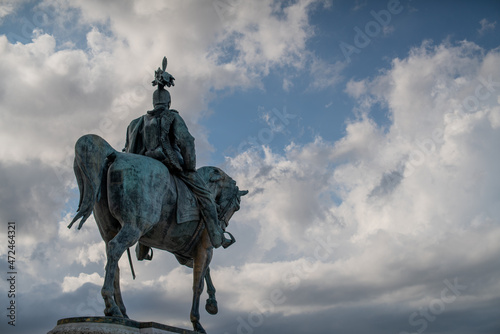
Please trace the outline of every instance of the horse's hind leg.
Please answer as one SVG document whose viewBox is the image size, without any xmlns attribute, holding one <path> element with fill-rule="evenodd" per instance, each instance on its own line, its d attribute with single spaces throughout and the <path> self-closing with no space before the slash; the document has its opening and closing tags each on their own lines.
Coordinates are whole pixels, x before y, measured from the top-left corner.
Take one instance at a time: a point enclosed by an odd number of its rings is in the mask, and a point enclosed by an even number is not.
<svg viewBox="0 0 500 334">
<path fill-rule="evenodd" d="M 216 290 L 213 284 L 210 274 L 210 268 L 208 267 L 206 271 L 205 280 L 206 280 L 207 288 L 207 292 L 209 296 L 209 299 L 207 299 L 205 307 L 206 311 L 210 314 L 214 315 L 218 313 L 218 309 L 217 302 L 215 296 Z"/>
<path fill-rule="evenodd" d="M 107 253 L 107 260 L 104 284 L 101 291 L 106 307 L 104 312 L 106 316 L 124 317 L 124 316 L 114 299 L 115 291 L 115 278 L 117 275 L 118 262 L 122 255 L 128 247 L 130 247 L 137 242 L 141 235 L 141 230 L 130 225 L 124 225 L 122 228 L 114 238 L 108 242 L 106 251 Z"/>
<path fill-rule="evenodd" d="M 122 314 L 125 318 L 129 318 L 126 312 L 126 308 L 121 294 L 120 281 L 120 269 L 118 265 L 117 266 L 114 281 L 114 299 Z M 107 245 L 106 243 L 106 247 L 107 249 Z"/>
<path fill-rule="evenodd" d="M 117 265 L 114 282 L 114 299 L 120 310 L 122 314 L 125 318 L 129 318 L 126 312 L 126 310 L 121 293 L 120 284 L 120 270 L 118 265 Z"/>
<path fill-rule="evenodd" d="M 202 233 L 202 239 L 198 244 L 194 258 L 193 271 L 193 299 L 190 317 L 194 330 L 200 333 L 206 333 L 199 321 L 200 317 L 199 310 L 199 305 L 200 297 L 204 287 L 204 279 L 212 257 L 213 249 L 206 230 Z"/>
</svg>

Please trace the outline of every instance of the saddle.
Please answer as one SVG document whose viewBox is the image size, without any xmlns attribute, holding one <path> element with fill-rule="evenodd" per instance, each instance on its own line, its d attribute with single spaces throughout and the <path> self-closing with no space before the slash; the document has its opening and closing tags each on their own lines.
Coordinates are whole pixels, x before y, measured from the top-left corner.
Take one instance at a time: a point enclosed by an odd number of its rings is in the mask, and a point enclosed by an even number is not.
<svg viewBox="0 0 500 334">
<path fill-rule="evenodd" d="M 177 224 L 181 224 L 192 221 L 198 221 L 200 218 L 200 213 L 197 200 L 193 193 L 184 182 L 174 175 L 172 176 L 174 180 L 177 190 L 176 220 Z"/>
</svg>

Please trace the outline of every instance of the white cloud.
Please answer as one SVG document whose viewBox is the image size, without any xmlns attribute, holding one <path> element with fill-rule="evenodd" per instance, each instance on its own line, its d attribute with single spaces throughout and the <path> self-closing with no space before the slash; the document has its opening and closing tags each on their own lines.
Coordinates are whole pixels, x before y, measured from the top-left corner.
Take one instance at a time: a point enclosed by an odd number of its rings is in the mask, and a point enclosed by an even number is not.
<svg viewBox="0 0 500 334">
<path fill-rule="evenodd" d="M 2 23 L 4 18 L 13 13 L 26 1 L 16 0 L 2 0 L 0 3 L 0 24 Z"/>
<path fill-rule="evenodd" d="M 161 2 L 149 3 L 147 11 L 141 4 L 84 1 L 75 3 L 53 0 L 44 2 L 37 7 L 57 18 L 43 30 L 54 31 L 54 36 L 39 30 L 31 43 L 11 45 L 4 36 L 0 36 L 0 46 L 2 50 L 0 73 L 3 77 L 1 114 L 4 118 L 1 140 L 12 142 L 0 150 L 0 160 L 22 162 L 28 159 L 39 158 L 45 163 L 62 167 L 66 174 L 71 174 L 71 164 L 66 158 L 78 136 L 89 131 L 101 134 L 119 150 L 124 141 L 123 130 L 129 120 L 144 113 L 153 90 L 150 84 L 152 74 L 164 54 L 169 58 L 169 68 L 177 79 L 175 87 L 171 89 L 173 99 L 172 107 L 180 111 L 197 139 L 198 150 L 210 152 L 214 148 L 208 143 L 206 131 L 198 125 L 198 119 L 204 115 L 212 89 L 259 86 L 261 78 L 268 74 L 270 66 L 291 66 L 300 67 L 305 56 L 305 42 L 312 34 L 308 21 L 308 12 L 314 1 L 302 1 L 277 9 L 270 0 L 255 5 L 244 2 L 235 4 L 235 12 L 221 35 L 223 23 L 216 19 L 217 13 L 211 4 L 190 3 L 182 6 L 165 5 Z M 86 52 L 73 46 L 64 31 L 68 22 L 79 29 L 88 48 Z M 232 45 L 236 48 L 236 58 L 223 61 L 225 48 Z M 70 44 L 68 49 L 59 47 L 57 38 Z M 158 26 L 164 25 L 167 16 L 170 29 L 158 30 Z M 134 50 L 149 50 L 146 54 Z M 93 27 L 85 33 L 84 27 Z M 105 24 L 104 30 L 96 27 Z M 284 83 L 285 90 L 291 83 Z"/>
<path fill-rule="evenodd" d="M 391 113 L 392 125 L 387 131 L 381 129 L 363 113 L 358 119 L 348 123 L 345 137 L 333 144 L 319 139 L 307 145 L 291 145 L 283 155 L 265 148 L 263 157 L 249 151 L 231 160 L 232 172 L 242 187 L 250 189 L 250 194 L 244 200 L 238 217 L 257 231 L 256 245 L 250 258 L 259 261 L 279 256 L 300 261 L 312 256 L 318 241 L 328 237 L 333 251 L 331 257 L 302 279 L 298 291 L 288 291 L 286 307 L 275 307 L 275 313 L 293 314 L 305 305 L 312 310 L 339 308 L 342 303 L 365 305 L 393 304 L 408 310 L 408 314 L 429 304 L 445 286 L 443 281 L 456 279 L 468 288 L 457 306 L 474 308 L 491 299 L 495 283 L 487 290 L 477 291 L 473 287 L 488 276 L 492 283 L 500 274 L 493 264 L 500 248 L 496 240 L 500 234 L 499 180 L 495 175 L 500 166 L 497 97 L 500 90 L 499 54 L 495 51 L 485 52 L 476 45 L 466 42 L 455 46 L 444 44 L 435 46 L 427 43 L 413 50 L 407 58 L 394 60 L 392 67 L 371 81 L 350 82 L 346 89 L 366 110 L 376 101 L 386 106 Z M 260 298 L 268 296 L 272 288 L 286 289 L 286 284 L 277 274 L 291 269 L 294 262 L 290 260 L 282 264 L 271 262 L 253 268 L 241 267 L 241 272 L 230 270 L 235 282 L 258 271 L 262 277 L 270 277 L 260 288 L 268 287 Z M 461 102 L 477 93 L 479 103 L 474 111 L 467 110 Z M 242 290 L 240 304 L 253 292 Z M 304 301 L 291 298 L 304 291 Z M 256 308 L 249 303 L 242 306 L 250 312 Z"/>
<path fill-rule="evenodd" d="M 220 37 L 221 44 L 232 43 L 239 55 L 234 63 L 240 68 L 254 68 L 263 73 L 267 74 L 270 66 L 282 66 L 289 65 L 297 67 L 302 67 L 301 63 L 304 58 L 305 44 L 312 33 L 308 20 L 308 9 L 313 5 L 315 1 L 301 0 L 287 6 L 267 1 L 251 2 L 240 1 L 234 4 L 233 15 L 227 16 L 226 33 Z M 217 52 L 217 56 L 222 56 L 221 52 Z"/>
<path fill-rule="evenodd" d="M 329 87 L 332 87 L 341 81 L 344 77 L 340 74 L 344 69 L 348 63 L 338 61 L 332 64 L 326 62 L 326 61 L 313 57 L 311 67 L 311 71 L 312 81 L 310 85 L 310 89 L 325 89 Z"/>
<path fill-rule="evenodd" d="M 367 1 L 356 0 L 355 2 L 355 6 L 351 9 L 354 11 L 357 11 L 365 7 L 366 7 L 367 3 Z"/>
<path fill-rule="evenodd" d="M 322 319 L 334 309 L 340 314 L 348 307 L 377 309 L 383 305 L 394 305 L 409 314 L 440 294 L 443 280 L 457 278 L 468 287 L 455 309 L 479 309 L 497 297 L 499 217 L 498 152 L 500 57 L 497 51 L 487 52 L 473 43 L 434 45 L 428 41 L 373 79 L 350 80 L 344 91 L 359 102 L 356 118 L 346 123 L 345 137 L 333 143 L 319 137 L 307 144 L 290 144 L 283 153 L 263 147 L 263 156 L 254 151 L 244 152 L 228 162 L 229 171 L 241 188 L 250 190 L 229 227 L 239 240 L 228 252 L 217 250 L 211 271 L 227 315 L 221 323 L 228 324 L 239 315 L 256 309 L 255 301 L 270 299 L 274 290 L 280 288 L 287 303 L 277 303 L 269 317 L 281 314 L 288 324 L 314 316 Z M 73 297 L 84 282 L 101 286 L 104 261 L 103 244 L 92 218 L 81 231 L 68 230 L 67 198 L 77 202 L 72 172 L 72 145 L 81 134 L 98 131 L 118 150 L 124 142 L 124 130 L 131 119 L 144 113 L 151 100 L 151 74 L 165 54 L 177 85 L 172 89 L 173 105 L 186 119 L 203 152 L 211 148 L 204 129 L 198 125 L 214 89 L 259 87 L 271 68 L 293 68 L 299 72 L 308 69 L 316 80 L 310 88 L 321 89 L 339 84 L 343 63 L 328 64 L 306 51 L 306 43 L 313 33 L 308 20 L 314 1 L 297 1 L 279 9 L 277 2 L 231 2 L 221 20 L 212 2 L 187 1 L 180 5 L 161 1 L 145 2 L 45 1 L 46 6 L 54 5 L 60 16 L 54 22 L 60 29 L 37 31 L 31 44 L 12 44 L 0 35 L 0 118 L 0 141 L 7 144 L 0 149 L 2 184 L 11 194 L 2 196 L 2 220 L 11 220 L 9 213 L 22 222 L 23 255 L 19 258 L 26 286 L 43 290 L 42 295 L 61 290 Z M 168 300 L 169 309 L 176 313 L 190 290 L 190 270 L 178 267 L 171 255 L 157 252 L 153 263 L 139 263 L 136 268 L 145 283 L 132 283 L 125 257 L 121 260 L 123 286 L 133 295 L 130 306 L 143 316 L 141 292 L 152 298 Z M 385 130 L 368 117 L 375 104 L 387 109 L 392 125 Z M 59 34 L 71 19 L 87 50 Z M 161 321 L 164 314 L 155 311 L 154 320 Z M 283 89 L 291 88 L 289 81 L 283 81 Z M 74 305 L 63 299 L 57 305 Z M 44 298 L 46 304 L 60 297 Z"/>
<path fill-rule="evenodd" d="M 66 276 L 63 281 L 62 286 L 63 292 L 71 292 L 76 290 L 86 283 L 93 283 L 97 285 L 102 285 L 104 278 L 99 275 L 99 274 L 95 272 L 89 275 L 84 273 L 80 273 L 79 277 L 70 276 Z"/>
<path fill-rule="evenodd" d="M 78 262 L 85 266 L 90 263 L 101 263 L 105 262 L 106 258 L 106 250 L 105 243 L 101 241 L 89 244 L 85 244 L 80 250 L 78 257 Z"/>
<path fill-rule="evenodd" d="M 4 221 L 17 220 L 20 227 L 19 243 L 23 250 L 17 261 L 23 268 L 24 295 L 40 288 L 41 293 L 84 294 L 77 289 L 86 282 L 101 285 L 104 262 L 104 246 L 92 217 L 81 231 L 66 229 L 72 214 L 66 214 L 66 210 L 74 211 L 77 200 L 73 170 L 73 146 L 77 138 L 86 133 L 100 133 L 119 151 L 124 143 L 124 132 L 130 120 L 143 114 L 151 106 L 152 76 L 164 56 L 168 56 L 168 69 L 176 78 L 176 86 L 172 89 L 173 107 L 180 111 L 197 140 L 197 150 L 201 152 L 212 149 L 204 129 L 198 123 L 205 113 L 214 89 L 260 87 L 262 79 L 272 67 L 300 67 L 307 39 L 312 35 L 307 16 L 313 1 L 301 1 L 278 8 L 274 2 L 266 1 L 256 5 L 242 3 L 229 25 L 219 20 L 211 2 L 202 3 L 195 1 L 172 4 L 161 1 L 143 3 L 137 2 L 116 2 L 48 0 L 36 4 L 33 10 L 41 21 L 22 28 L 34 30 L 30 42 L 12 44 L 5 35 L 0 35 L 0 119 L 0 137 L 1 185 L 11 191 L 2 193 L 1 212 Z M 171 255 L 155 254 L 155 260 L 170 265 L 163 268 L 164 286 L 175 300 L 191 292 L 189 271 L 171 269 L 179 266 Z M 135 269 L 144 280 L 158 282 L 159 266 L 140 263 Z M 131 291 L 147 290 L 147 285 L 131 284 L 130 272 L 124 256 L 121 262 L 123 286 Z M 224 49 L 235 44 L 239 52 L 234 59 L 224 59 Z M 2 17 L 13 11 L 11 7 L 2 7 Z M 60 297 L 40 298 L 46 305 Z M 243 37 L 235 41 L 231 34 L 239 34 Z"/>
<path fill-rule="evenodd" d="M 19 163 L 31 159 L 40 159 L 43 163 L 51 165 L 65 160 L 67 152 L 65 146 L 71 147 L 83 129 L 89 129 L 99 124 L 98 114 L 109 108 L 111 90 L 103 78 L 113 76 L 105 62 L 110 60 L 103 57 L 91 57 L 79 50 L 67 50 L 55 51 L 56 42 L 51 35 L 41 35 L 28 45 L 19 44 L 13 45 L 8 43 L 4 35 L 0 37 L 4 50 L 1 56 L 2 62 L 1 70 L 3 78 L 10 78 L 4 81 L 2 87 L 3 94 L 0 112 L 4 119 L 1 127 L 2 141 L 11 143 L 7 146 L 3 146 L 0 155 L 2 161 Z"/>
<path fill-rule="evenodd" d="M 484 18 L 479 22 L 482 28 L 478 29 L 479 34 L 481 35 L 485 34 L 488 31 L 492 31 L 495 29 L 497 21 L 491 22 L 485 18 Z"/>
<path fill-rule="evenodd" d="M 351 79 L 347 84 L 346 87 L 345 92 L 351 96 L 357 99 L 366 93 L 366 84 L 364 80 L 359 81 L 355 81 Z"/>
<path fill-rule="evenodd" d="M 290 79 L 285 78 L 284 80 L 283 78 L 283 89 L 284 91 L 289 92 L 290 88 L 293 87 L 293 81 L 292 83 Z"/>
<path fill-rule="evenodd" d="M 390 35 L 390 34 L 394 33 L 395 29 L 396 28 L 392 25 L 387 25 L 382 28 L 383 35 L 386 36 Z"/>
</svg>

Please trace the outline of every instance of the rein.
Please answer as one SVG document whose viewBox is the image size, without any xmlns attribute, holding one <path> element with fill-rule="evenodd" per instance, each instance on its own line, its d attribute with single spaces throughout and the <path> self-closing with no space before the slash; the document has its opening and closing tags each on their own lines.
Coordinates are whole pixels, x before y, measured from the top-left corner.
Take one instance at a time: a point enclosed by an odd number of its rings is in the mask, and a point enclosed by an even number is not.
<svg viewBox="0 0 500 334">
<path fill-rule="evenodd" d="M 130 248 L 127 248 L 127 253 L 129 261 L 130 267 L 131 267 L 131 271 L 133 279 L 134 281 L 136 277 L 133 265 L 132 258 L 131 260 Z"/>
<path fill-rule="evenodd" d="M 218 213 L 218 219 L 220 222 L 224 218 L 228 211 L 233 205 L 235 200 L 237 197 L 238 188 L 235 188 L 234 194 L 233 194 L 232 198 L 228 202 L 220 211 L 220 213 Z M 228 225 L 226 221 L 224 221 L 224 225 L 226 225 L 223 228 L 224 232 L 227 226 Z"/>
</svg>

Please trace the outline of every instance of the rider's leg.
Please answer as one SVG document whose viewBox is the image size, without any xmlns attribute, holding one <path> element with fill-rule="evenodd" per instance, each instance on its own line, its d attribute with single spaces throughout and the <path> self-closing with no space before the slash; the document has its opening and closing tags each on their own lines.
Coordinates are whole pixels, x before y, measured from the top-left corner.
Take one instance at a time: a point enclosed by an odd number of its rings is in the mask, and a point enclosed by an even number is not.
<svg viewBox="0 0 500 334">
<path fill-rule="evenodd" d="M 228 247 L 233 241 L 224 237 L 224 232 L 220 226 L 217 215 L 216 206 L 211 194 L 206 188 L 205 184 L 196 171 L 192 172 L 185 172 L 179 175 L 180 177 L 188 186 L 192 190 L 196 197 L 200 206 L 201 210 L 200 210 L 206 226 L 211 243 L 216 248 L 221 246 Z"/>
</svg>

